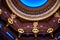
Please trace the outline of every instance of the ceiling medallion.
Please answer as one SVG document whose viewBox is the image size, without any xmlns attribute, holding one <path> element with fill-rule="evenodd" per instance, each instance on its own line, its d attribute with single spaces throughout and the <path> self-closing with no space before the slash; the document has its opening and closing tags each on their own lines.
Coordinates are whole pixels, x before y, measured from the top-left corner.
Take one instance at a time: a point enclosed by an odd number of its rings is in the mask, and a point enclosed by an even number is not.
<svg viewBox="0 0 60 40">
<path fill-rule="evenodd" d="M 36 3 L 34 3 L 34 1 L 31 2 L 31 0 L 30 1 L 19 0 L 17 1 L 17 0 L 6 0 L 6 2 L 11 10 L 11 9 L 13 13 L 14 13 L 21 18 L 25 19 L 25 20 L 29 20 L 29 21 L 39 21 L 39 20 L 42 20 L 45 19 L 51 16 L 52 15 L 57 11 L 58 8 L 58 9 L 60 4 L 59 4 L 59 0 L 53 0 L 53 1 L 52 0 L 45 0 L 45 1 L 42 0 L 42 1 L 40 1 L 40 3 L 38 2 L 38 0 L 37 1 Z M 35 4 L 37 3 L 38 5 Z M 36 0 L 35 1 L 36 1 Z M 28 2 L 29 2 L 29 3 Z M 30 2 L 31 2 L 31 3 Z M 31 4 L 32 3 L 32 4 Z"/>
</svg>

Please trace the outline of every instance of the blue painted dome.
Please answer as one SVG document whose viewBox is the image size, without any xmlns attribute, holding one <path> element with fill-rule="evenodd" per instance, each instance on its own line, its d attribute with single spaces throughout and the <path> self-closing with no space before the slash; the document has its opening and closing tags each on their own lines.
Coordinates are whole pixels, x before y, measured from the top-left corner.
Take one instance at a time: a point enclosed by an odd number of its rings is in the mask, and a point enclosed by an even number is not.
<svg viewBox="0 0 60 40">
<path fill-rule="evenodd" d="M 48 0 L 20 0 L 20 2 L 27 6 L 32 7 L 38 7 L 43 5 L 47 3 Z"/>
</svg>

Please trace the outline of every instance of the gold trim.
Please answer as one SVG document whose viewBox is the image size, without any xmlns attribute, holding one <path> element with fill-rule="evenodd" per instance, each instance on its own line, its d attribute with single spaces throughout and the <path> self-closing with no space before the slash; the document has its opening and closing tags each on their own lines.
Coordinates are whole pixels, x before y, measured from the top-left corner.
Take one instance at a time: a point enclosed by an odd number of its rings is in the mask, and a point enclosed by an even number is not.
<svg viewBox="0 0 60 40">
<path fill-rule="evenodd" d="M 47 33 L 52 33 L 54 29 L 53 28 L 49 28 L 47 31 Z"/>
<path fill-rule="evenodd" d="M 38 26 L 38 22 L 33 22 L 34 29 L 35 28 Z"/>
<path fill-rule="evenodd" d="M 36 34 L 40 31 L 36 28 L 33 28 L 32 32 Z"/>
<path fill-rule="evenodd" d="M 18 16 L 24 19 L 32 21 L 36 21 L 45 19 L 49 17 L 55 13 L 59 7 L 60 6 L 59 1 L 60 0 L 56 0 L 58 1 L 58 5 L 57 3 L 56 6 L 53 10 L 50 10 L 52 11 L 47 14 L 41 17 L 40 16 L 35 18 L 33 17 L 27 17 L 23 15 L 20 15 L 18 11 L 17 11 L 12 7 L 10 2 L 8 2 L 12 0 L 6 0 L 6 2 L 9 7 L 12 11 L 14 13 Z M 17 13 L 18 13 L 18 14 L 17 15 Z"/>
<path fill-rule="evenodd" d="M 10 18 L 8 18 L 8 22 L 9 24 L 13 24 L 13 20 Z"/>
<path fill-rule="evenodd" d="M 24 33 L 24 30 L 20 28 L 18 30 L 19 33 Z"/>
<path fill-rule="evenodd" d="M 34 25 L 32 32 L 36 34 L 40 31 L 38 29 L 37 25 L 38 27 L 38 22 L 33 22 L 33 27 Z"/>
<path fill-rule="evenodd" d="M 0 9 L 0 16 L 2 13 L 2 9 Z"/>
<path fill-rule="evenodd" d="M 58 20 L 58 23 L 60 23 L 60 17 Z"/>
<path fill-rule="evenodd" d="M 12 14 L 11 15 L 11 19 L 15 19 L 16 17 L 16 15 Z"/>
</svg>

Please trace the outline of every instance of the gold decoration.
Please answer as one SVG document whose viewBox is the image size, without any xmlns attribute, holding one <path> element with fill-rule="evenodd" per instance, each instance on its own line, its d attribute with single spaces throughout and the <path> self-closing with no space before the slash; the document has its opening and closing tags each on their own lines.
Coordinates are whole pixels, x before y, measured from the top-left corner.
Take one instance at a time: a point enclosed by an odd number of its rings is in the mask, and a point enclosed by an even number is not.
<svg viewBox="0 0 60 40">
<path fill-rule="evenodd" d="M 16 15 L 12 14 L 11 13 L 11 17 L 12 19 L 16 18 Z"/>
<path fill-rule="evenodd" d="M 34 26 L 32 32 L 36 34 L 37 33 L 39 32 L 38 28 L 37 30 L 38 22 L 34 22 L 33 24 Z"/>
<path fill-rule="evenodd" d="M 53 16 L 58 17 L 60 16 L 58 12 L 57 11 L 55 15 Z"/>
<path fill-rule="evenodd" d="M 38 22 L 34 22 L 34 24 L 33 22 L 34 28 L 38 26 Z"/>
<path fill-rule="evenodd" d="M 37 34 L 39 31 L 37 27 L 38 26 L 38 22 L 34 22 L 33 25 L 34 26 L 32 31 L 34 34 L 36 38 L 37 36 Z"/>
<path fill-rule="evenodd" d="M 18 30 L 19 33 L 24 33 L 24 30 L 20 28 Z"/>
<path fill-rule="evenodd" d="M 10 19 L 9 17 L 8 20 L 9 24 L 13 24 L 13 21 L 15 17 L 16 19 L 16 15 L 12 14 L 11 15 Z"/>
<path fill-rule="evenodd" d="M 10 18 L 8 18 L 8 22 L 9 24 L 13 24 L 13 20 Z"/>
<path fill-rule="evenodd" d="M 58 20 L 58 23 L 60 23 L 60 17 Z"/>
<path fill-rule="evenodd" d="M 53 32 L 53 28 L 49 28 L 47 31 L 48 33 L 52 33 Z"/>
<path fill-rule="evenodd" d="M 36 28 L 35 28 L 31 31 L 36 34 L 37 33 L 40 31 Z"/>
<path fill-rule="evenodd" d="M 45 13 L 44 15 L 40 16 L 41 15 L 37 16 L 39 15 L 35 16 L 26 16 L 22 14 L 23 13 L 19 11 L 21 10 L 19 10 L 15 7 L 13 6 L 15 5 L 11 5 L 14 3 L 11 4 L 12 1 L 10 0 L 6 0 L 6 2 L 8 6 L 12 11 L 13 13 L 22 18 L 30 21 L 36 21 L 45 19 L 49 17 L 55 13 L 58 9 L 60 6 L 60 0 L 57 0 L 55 4 L 51 9 L 46 12 Z M 18 10 L 18 11 L 17 12 L 17 10 Z"/>
<path fill-rule="evenodd" d="M 0 14 L 2 14 L 2 10 L 0 8 Z"/>
</svg>

